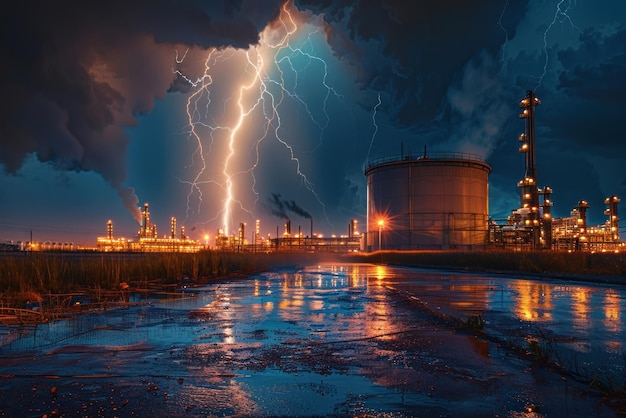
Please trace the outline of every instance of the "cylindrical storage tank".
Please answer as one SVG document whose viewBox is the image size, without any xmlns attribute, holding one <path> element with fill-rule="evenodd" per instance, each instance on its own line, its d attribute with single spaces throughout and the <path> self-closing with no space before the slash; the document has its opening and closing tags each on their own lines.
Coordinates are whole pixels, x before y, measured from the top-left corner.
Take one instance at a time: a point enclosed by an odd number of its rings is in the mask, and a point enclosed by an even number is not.
<svg viewBox="0 0 626 418">
<path fill-rule="evenodd" d="M 401 156 L 384 158 L 371 162 L 365 170 L 367 181 L 367 229 L 365 245 L 367 251 L 386 250 L 444 249 L 476 249 L 486 247 L 488 232 L 488 179 L 491 168 L 482 157 L 473 154 L 455 153 L 439 153 L 421 157 Z"/>
</svg>

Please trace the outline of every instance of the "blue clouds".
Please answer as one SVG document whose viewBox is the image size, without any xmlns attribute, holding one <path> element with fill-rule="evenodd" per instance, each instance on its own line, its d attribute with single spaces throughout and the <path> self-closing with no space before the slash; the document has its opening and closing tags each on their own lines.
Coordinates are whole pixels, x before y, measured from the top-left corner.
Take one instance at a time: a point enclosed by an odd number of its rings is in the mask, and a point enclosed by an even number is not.
<svg viewBox="0 0 626 418">
<path fill-rule="evenodd" d="M 305 99 L 305 103 L 286 97 L 282 133 L 302 163 L 302 169 L 315 187 L 316 197 L 294 173 L 293 161 L 285 158 L 286 148 L 274 139 L 262 143 L 263 159 L 255 168 L 255 178 L 240 174 L 248 190 L 240 196 L 243 209 L 232 220 L 261 217 L 268 226 L 277 221 L 260 203 L 275 193 L 305 209 L 326 232 L 342 232 L 349 218 L 365 219 L 365 180 L 362 169 L 371 147 L 372 158 L 410 150 L 433 149 L 485 153 L 492 167 L 492 208 L 517 208 L 516 183 L 523 174 L 523 162 L 517 151 L 517 135 L 524 127 L 517 117 L 517 102 L 533 87 L 543 102 L 537 113 L 539 181 L 554 188 L 555 216 L 566 216 L 577 200 L 589 200 L 591 223 L 603 223 L 603 194 L 626 197 L 626 175 L 619 167 L 625 156 L 620 111 L 626 85 L 626 5 L 615 1 L 477 1 L 410 2 L 398 0 L 372 2 L 295 0 L 302 19 L 318 30 L 307 48 L 327 60 L 327 84 L 338 94 L 328 96 L 326 112 L 320 106 L 329 93 L 320 82 L 320 63 L 292 55 L 301 77 L 286 73 L 287 87 Z M 16 181 L 26 160 L 31 174 L 39 161 L 61 173 L 98 175 L 105 181 L 94 184 L 93 193 L 110 195 L 101 189 L 108 186 L 123 197 L 109 208 L 115 221 L 124 224 L 142 201 L 149 201 L 164 225 L 171 215 L 212 230 L 220 226 L 224 187 L 212 181 L 219 180 L 220 158 L 205 154 L 215 170 L 203 178 L 206 195 L 202 204 L 195 198 L 191 212 L 186 199 L 198 160 L 181 105 L 193 88 L 174 72 L 177 58 L 190 47 L 190 54 L 180 68 L 195 76 L 202 74 L 206 48 L 232 46 L 243 49 L 259 41 L 260 32 L 279 15 L 280 1 L 244 1 L 178 2 L 152 1 L 92 3 L 38 2 L 34 12 L 21 3 L 10 3 L 1 19 L 4 29 L 0 51 L 8 64 L 0 67 L 0 85 L 6 97 L 0 108 L 0 160 L 3 194 L 13 196 L 0 216 L 7 223 L 29 223 L 26 205 L 38 205 Z M 225 66 L 215 73 L 212 102 L 205 121 L 220 122 L 237 81 L 233 77 L 239 70 Z M 103 204 L 80 188 L 86 210 L 67 209 L 72 220 L 92 225 L 89 208 Z M 39 199 L 42 203 L 73 190 L 50 175 L 37 178 L 51 195 Z M 238 153 L 249 169 L 255 156 L 249 141 Z M 381 97 L 377 117 L 380 127 L 373 142 L 372 112 Z M 250 119 L 263 124 L 263 115 Z M 216 133 L 215 153 L 221 147 Z M 575 177 L 568 170 L 578 167 Z"/>
</svg>

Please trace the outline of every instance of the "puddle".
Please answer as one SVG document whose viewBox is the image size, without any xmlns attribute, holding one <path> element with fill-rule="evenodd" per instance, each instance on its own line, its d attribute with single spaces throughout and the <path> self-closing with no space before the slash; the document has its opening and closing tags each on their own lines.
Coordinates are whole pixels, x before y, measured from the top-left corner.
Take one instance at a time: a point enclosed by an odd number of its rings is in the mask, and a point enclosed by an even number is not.
<svg viewBox="0 0 626 418">
<path fill-rule="evenodd" d="M 530 337 L 554 350 L 579 371 L 595 372 L 624 383 L 624 288 L 429 271 L 360 264 L 337 265 L 326 264 L 213 284 L 181 293 L 180 298 L 151 300 L 152 304 L 91 313 L 71 319 L 27 328 L 20 333 L 5 334 L 0 351 L 0 414 L 11 416 L 144 416 L 464 416 L 540 417 L 555 416 L 617 416 L 583 383 L 549 371 L 511 352 L 501 341 L 525 344 Z M 448 318 L 466 319 L 477 314 L 484 320 L 487 337 L 455 330 Z"/>
</svg>

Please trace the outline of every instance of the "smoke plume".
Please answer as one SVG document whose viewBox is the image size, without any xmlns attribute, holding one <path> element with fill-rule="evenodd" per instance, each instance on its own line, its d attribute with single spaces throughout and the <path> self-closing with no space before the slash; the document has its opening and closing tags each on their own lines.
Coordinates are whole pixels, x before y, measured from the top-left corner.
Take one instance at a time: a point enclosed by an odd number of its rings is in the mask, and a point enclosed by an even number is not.
<svg viewBox="0 0 626 418">
<path fill-rule="evenodd" d="M 268 198 L 269 203 L 268 208 L 269 212 L 273 215 L 281 219 L 289 219 L 284 207 L 283 201 L 281 199 L 281 195 L 277 193 L 272 193 L 270 198 Z"/>
<path fill-rule="evenodd" d="M 0 23 L 3 29 L 0 52 L 5 64 L 0 67 L 0 88 L 5 94 L 0 110 L 0 169 L 15 175 L 29 156 L 34 156 L 41 162 L 46 162 L 63 171 L 93 171 L 99 173 L 118 193 L 133 216 L 137 217 L 137 198 L 133 188 L 127 186 L 127 151 L 129 139 L 124 130 L 137 124 L 137 116 L 151 112 L 156 100 L 177 89 L 174 71 L 176 51 L 195 46 L 204 48 L 230 46 L 245 48 L 257 42 L 261 29 L 278 16 L 281 1 L 272 0 L 213 1 L 209 2 L 152 0 L 92 2 L 60 1 L 11 2 L 4 5 Z"/>
<path fill-rule="evenodd" d="M 296 215 L 307 219 L 311 219 L 313 217 L 309 213 L 298 205 L 295 201 L 291 200 L 283 200 L 280 194 L 276 193 L 272 193 L 268 200 L 268 211 L 273 215 L 278 217 L 282 219 L 290 219 L 290 218 L 287 212 L 288 211 Z"/>
<path fill-rule="evenodd" d="M 298 205 L 295 201 L 291 200 L 292 201 L 285 201 L 284 203 L 288 210 L 292 212 L 297 215 L 298 215 L 307 219 L 311 219 L 312 216 L 306 211 Z"/>
</svg>

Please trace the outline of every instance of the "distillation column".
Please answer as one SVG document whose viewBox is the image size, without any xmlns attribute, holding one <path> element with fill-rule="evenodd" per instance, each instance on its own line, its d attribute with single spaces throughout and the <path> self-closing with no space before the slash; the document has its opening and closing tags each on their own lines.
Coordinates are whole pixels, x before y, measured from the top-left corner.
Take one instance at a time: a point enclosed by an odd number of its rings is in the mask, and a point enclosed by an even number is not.
<svg viewBox="0 0 626 418">
<path fill-rule="evenodd" d="M 532 247 L 536 249 L 540 248 L 540 231 L 541 233 L 539 214 L 539 190 L 537 184 L 535 126 L 535 107 L 540 105 L 540 101 L 534 94 L 533 90 L 528 90 L 525 98 L 520 101 L 520 106 L 523 110 L 519 117 L 525 120 L 525 132 L 519 136 L 519 140 L 522 144 L 519 149 L 520 152 L 525 153 L 525 178 L 518 183 L 521 193 L 521 207 L 527 209 L 528 213 L 525 224 L 532 228 Z"/>
<path fill-rule="evenodd" d="M 620 242 L 619 231 L 619 223 L 618 212 L 617 207 L 621 200 L 616 196 L 612 196 L 605 199 L 605 203 L 607 207 L 604 212 L 609 217 L 607 221 L 607 225 L 609 228 L 611 234 L 612 242 L 616 243 Z"/>
</svg>

